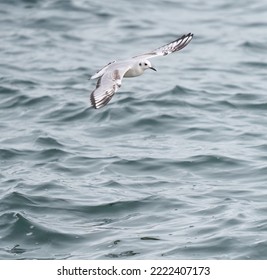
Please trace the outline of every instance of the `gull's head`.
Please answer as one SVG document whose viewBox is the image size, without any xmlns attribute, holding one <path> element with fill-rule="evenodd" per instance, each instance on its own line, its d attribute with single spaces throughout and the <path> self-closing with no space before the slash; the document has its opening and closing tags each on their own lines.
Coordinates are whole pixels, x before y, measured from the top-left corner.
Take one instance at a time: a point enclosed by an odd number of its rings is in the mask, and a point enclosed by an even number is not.
<svg viewBox="0 0 267 280">
<path fill-rule="evenodd" d="M 139 61 L 138 66 L 143 70 L 141 71 L 145 71 L 147 69 L 151 69 L 155 71 L 157 71 L 152 65 L 150 61 L 148 60 L 141 60 L 143 61 Z"/>
</svg>

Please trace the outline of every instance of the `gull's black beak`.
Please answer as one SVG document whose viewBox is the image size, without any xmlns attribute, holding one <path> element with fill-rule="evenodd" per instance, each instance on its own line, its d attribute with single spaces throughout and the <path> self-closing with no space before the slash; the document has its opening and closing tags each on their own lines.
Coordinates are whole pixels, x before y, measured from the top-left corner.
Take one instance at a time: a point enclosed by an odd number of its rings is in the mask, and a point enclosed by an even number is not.
<svg viewBox="0 0 267 280">
<path fill-rule="evenodd" d="M 158 71 L 153 67 L 151 67 L 149 68 L 155 71 Z"/>
</svg>

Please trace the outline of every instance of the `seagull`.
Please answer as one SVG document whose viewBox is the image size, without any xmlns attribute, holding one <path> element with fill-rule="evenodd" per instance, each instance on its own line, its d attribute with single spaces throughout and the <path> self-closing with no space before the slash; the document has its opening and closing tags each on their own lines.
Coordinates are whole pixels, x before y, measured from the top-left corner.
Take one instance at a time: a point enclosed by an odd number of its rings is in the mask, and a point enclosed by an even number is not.
<svg viewBox="0 0 267 280">
<path fill-rule="evenodd" d="M 109 63 L 93 75 L 90 79 L 98 79 L 95 90 L 91 94 L 90 98 L 92 106 L 96 109 L 103 107 L 108 104 L 108 103 L 121 86 L 122 78 L 134 77 L 139 76 L 143 74 L 145 70 L 149 69 L 157 71 L 152 65 L 148 59 L 159 56 L 165 56 L 171 53 L 178 51 L 182 49 L 189 44 L 193 37 L 193 33 L 189 33 L 186 35 L 184 35 L 177 39 L 161 47 L 157 48 L 150 52 L 135 56 L 127 60 L 113 61 Z"/>
</svg>

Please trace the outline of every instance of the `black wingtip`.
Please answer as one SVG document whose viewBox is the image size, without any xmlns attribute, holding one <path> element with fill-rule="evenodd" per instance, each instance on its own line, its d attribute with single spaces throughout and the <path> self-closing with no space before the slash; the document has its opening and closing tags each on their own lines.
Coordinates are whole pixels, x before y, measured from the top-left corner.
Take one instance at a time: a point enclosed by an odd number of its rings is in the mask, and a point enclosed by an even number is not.
<svg viewBox="0 0 267 280">
<path fill-rule="evenodd" d="M 91 104 L 94 109 L 97 109 L 95 99 L 93 94 L 91 94 L 90 98 Z"/>
<path fill-rule="evenodd" d="M 190 33 L 182 35 L 181 37 L 172 42 L 176 44 L 174 48 L 173 47 L 173 52 L 176 51 L 178 51 L 182 49 L 188 45 L 192 39 L 194 35 L 190 31 Z"/>
<path fill-rule="evenodd" d="M 193 38 L 194 34 L 190 32 L 190 33 L 187 34 L 182 36 L 180 39 L 188 38 L 191 37 L 191 40 Z"/>
</svg>

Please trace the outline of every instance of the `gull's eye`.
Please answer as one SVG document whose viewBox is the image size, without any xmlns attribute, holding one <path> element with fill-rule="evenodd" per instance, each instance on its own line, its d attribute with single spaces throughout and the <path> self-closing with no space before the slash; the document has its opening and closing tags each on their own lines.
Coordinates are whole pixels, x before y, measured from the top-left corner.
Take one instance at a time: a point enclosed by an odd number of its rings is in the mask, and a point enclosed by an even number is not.
<svg viewBox="0 0 267 280">
<path fill-rule="evenodd" d="M 147 63 L 143 64 L 146 66 L 147 66 Z"/>
<path fill-rule="evenodd" d="M 142 66 L 142 63 L 139 63 L 139 66 Z"/>
</svg>

